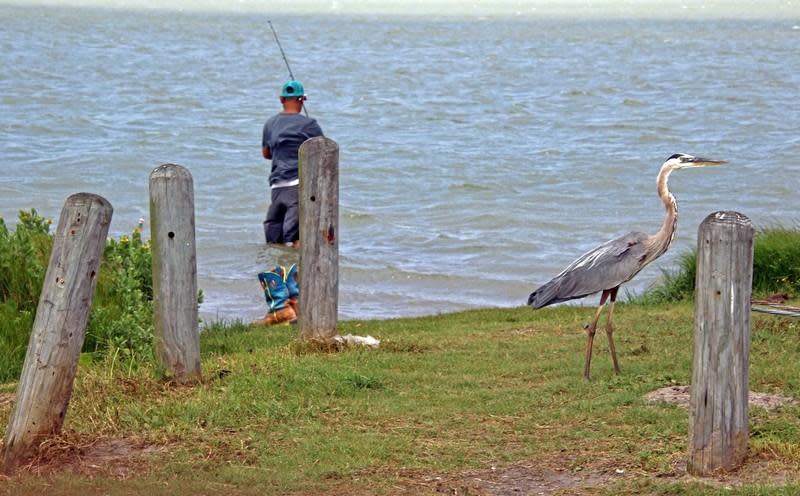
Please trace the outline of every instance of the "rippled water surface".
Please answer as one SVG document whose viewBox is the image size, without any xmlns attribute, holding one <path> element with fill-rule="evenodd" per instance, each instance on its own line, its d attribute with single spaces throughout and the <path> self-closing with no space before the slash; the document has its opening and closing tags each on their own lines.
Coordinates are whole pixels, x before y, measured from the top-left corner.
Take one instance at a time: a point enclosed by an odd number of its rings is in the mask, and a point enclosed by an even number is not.
<svg viewBox="0 0 800 496">
<path fill-rule="evenodd" d="M 640 292 L 694 244 L 698 223 L 713 210 L 739 210 L 759 225 L 797 224 L 800 180 L 800 13 L 788 16 L 754 18 L 685 15 L 670 19 L 500 17 L 434 18 L 363 15 L 272 17 L 296 74 L 310 93 L 309 112 L 341 147 L 340 310 L 342 318 L 420 315 L 480 306 L 522 305 L 530 292 L 586 250 L 627 230 L 657 231 L 664 211 L 655 194 L 655 177 L 662 162 L 672 153 L 683 152 L 730 160 L 728 168 L 679 171 L 672 176 L 671 187 L 681 206 L 678 233 L 673 248 L 626 287 Z M 194 175 L 200 284 L 206 295 L 201 311 L 208 318 L 255 318 L 266 309 L 254 274 L 278 260 L 288 261 L 292 254 L 264 246 L 261 224 L 268 202 L 268 164 L 260 157 L 260 133 L 265 118 L 278 110 L 277 91 L 287 74 L 266 22 L 269 15 L 0 5 L 0 216 L 13 220 L 18 210 L 33 208 L 56 219 L 66 197 L 81 190 L 102 194 L 115 206 L 112 234 L 129 232 L 141 216 L 148 217 L 148 177 L 153 168 L 168 161 L 186 166 Z"/>
</svg>

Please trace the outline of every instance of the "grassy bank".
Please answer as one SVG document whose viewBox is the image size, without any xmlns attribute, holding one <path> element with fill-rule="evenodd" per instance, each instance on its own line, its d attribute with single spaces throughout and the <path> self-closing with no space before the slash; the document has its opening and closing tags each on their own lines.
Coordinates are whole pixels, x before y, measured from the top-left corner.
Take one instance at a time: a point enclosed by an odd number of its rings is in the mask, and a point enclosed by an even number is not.
<svg viewBox="0 0 800 496">
<path fill-rule="evenodd" d="M 214 327 L 202 336 L 204 381 L 195 387 L 177 387 L 155 380 L 151 370 L 121 368 L 109 360 L 81 365 L 63 439 L 53 444 L 30 474 L 11 481 L 0 481 L 0 493 L 101 494 L 502 494 L 533 494 L 784 495 L 800 493 L 800 407 L 791 405 L 774 411 L 751 408 L 751 451 L 746 467 L 732 476 L 701 481 L 687 477 L 682 465 L 687 447 L 687 411 L 677 405 L 648 403 L 643 395 L 661 387 L 689 383 L 693 328 L 691 303 L 663 305 L 621 304 L 615 313 L 622 374 L 614 377 L 604 339 L 597 339 L 592 382 L 582 380 L 584 337 L 580 327 L 590 318 L 591 308 L 570 307 L 473 311 L 425 318 L 341 323 L 340 332 L 376 336 L 383 340 L 380 349 L 317 353 L 305 350 L 293 340 L 291 328 L 256 329 L 238 325 Z M 800 324 L 790 319 L 753 315 L 750 390 L 800 397 Z M 122 457 L 75 466 L 67 462 L 79 456 L 92 461 L 92 445 L 117 446 Z M 0 401 L 0 428 L 4 428 L 11 404 Z"/>
<path fill-rule="evenodd" d="M 753 274 L 753 295 L 764 296 L 775 293 L 800 294 L 800 228 L 791 229 L 782 227 L 771 227 L 757 230 L 754 237 Z M 690 251 L 680 255 L 677 268 L 665 272 L 661 280 L 655 286 L 633 300 L 643 303 L 673 302 L 692 299 L 695 286 L 696 272 L 696 252 Z"/>
<path fill-rule="evenodd" d="M 63 435 L 47 441 L 28 471 L 13 479 L 0 479 L 0 495 L 135 494 L 315 494 L 330 495 L 415 494 L 712 495 L 800 495 L 800 406 L 790 405 L 774 410 L 752 407 L 750 453 L 747 464 L 735 474 L 701 481 L 685 476 L 688 412 L 678 405 L 648 402 L 644 395 L 659 388 L 689 384 L 691 371 L 693 312 L 687 280 L 693 281 L 693 258 L 688 254 L 675 276 L 684 282 L 617 307 L 615 336 L 623 374 L 614 377 L 602 332 L 595 341 L 592 382 L 581 379 L 585 336 L 581 329 L 591 316 L 592 307 L 563 306 L 534 312 L 527 308 L 479 310 L 424 318 L 342 322 L 341 334 L 373 335 L 382 340 L 381 348 L 320 353 L 296 343 L 291 326 L 261 329 L 239 324 L 214 325 L 201 335 L 204 381 L 192 387 L 179 387 L 160 380 L 151 360 L 152 300 L 149 249 L 136 233 L 107 243 L 82 359 Z M 52 241 L 47 222 L 33 213 L 22 215 L 14 233 L 0 223 L 0 373 L 0 383 L 17 378 Z M 800 398 L 800 323 L 795 319 L 753 314 L 750 390 Z M 771 230 L 778 237 L 756 238 L 756 285 L 755 292 L 785 291 L 797 298 L 798 239 L 795 231 Z M 6 430 L 15 384 L 0 385 L 0 429 Z"/>
</svg>

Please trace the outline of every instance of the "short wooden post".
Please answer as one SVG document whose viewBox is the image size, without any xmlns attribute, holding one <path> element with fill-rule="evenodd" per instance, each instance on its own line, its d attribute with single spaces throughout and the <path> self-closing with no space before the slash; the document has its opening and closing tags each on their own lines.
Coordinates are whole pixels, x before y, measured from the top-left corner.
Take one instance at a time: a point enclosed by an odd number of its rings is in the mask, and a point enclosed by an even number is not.
<svg viewBox="0 0 800 496">
<path fill-rule="evenodd" d="M 746 457 L 748 441 L 748 371 L 750 332 L 750 303 L 752 283 L 754 230 L 749 218 L 737 212 L 717 212 L 709 215 L 699 227 L 698 236 L 695 311 L 693 374 L 690 399 L 688 472 L 694 475 L 705 476 L 722 471 L 731 471 L 741 465 Z"/>
<path fill-rule="evenodd" d="M 153 170 L 149 179 L 151 232 L 156 356 L 166 375 L 181 383 L 189 383 L 201 377 L 198 319 L 198 303 L 193 182 L 190 172 L 180 165 L 164 164 Z"/>
<path fill-rule="evenodd" d="M 299 273 L 300 293 L 299 332 L 302 339 L 328 342 L 337 335 L 338 289 L 338 213 L 339 195 L 338 180 L 339 148 L 336 142 L 325 137 L 315 137 L 304 142 L 299 149 L 300 201 L 300 254 Z"/>
<path fill-rule="evenodd" d="M 105 245 L 113 210 L 108 201 L 94 194 L 80 193 L 71 196 L 67 199 L 61 213 L 21 375 L 16 394 L 16 403 L 5 433 L 3 460 L 3 471 L 9 475 L 32 456 L 38 443 L 45 437 L 61 431 L 71 396 L 79 357 L 83 344 L 98 272 Z"/>
</svg>

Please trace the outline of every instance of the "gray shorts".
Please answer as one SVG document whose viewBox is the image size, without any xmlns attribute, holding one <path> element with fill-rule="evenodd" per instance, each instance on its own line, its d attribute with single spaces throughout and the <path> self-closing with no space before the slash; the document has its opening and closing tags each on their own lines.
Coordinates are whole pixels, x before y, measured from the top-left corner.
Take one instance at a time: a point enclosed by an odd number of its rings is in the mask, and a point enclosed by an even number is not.
<svg viewBox="0 0 800 496">
<path fill-rule="evenodd" d="M 298 186 L 288 186 L 272 189 L 271 192 L 271 203 L 268 209 L 266 218 L 263 223 L 266 243 L 290 243 L 299 240 L 299 195 Z"/>
</svg>

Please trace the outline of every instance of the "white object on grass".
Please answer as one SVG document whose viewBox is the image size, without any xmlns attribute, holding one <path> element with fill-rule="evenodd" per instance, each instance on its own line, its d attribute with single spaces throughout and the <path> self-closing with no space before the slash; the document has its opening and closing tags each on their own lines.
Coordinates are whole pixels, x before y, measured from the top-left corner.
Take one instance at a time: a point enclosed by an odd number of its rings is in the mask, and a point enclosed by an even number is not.
<svg viewBox="0 0 800 496">
<path fill-rule="evenodd" d="M 369 335 L 365 337 L 363 336 L 356 336 L 350 334 L 343 336 L 337 336 L 333 338 L 337 342 L 348 345 L 357 345 L 368 346 L 373 348 L 377 348 L 381 341 Z"/>
</svg>

